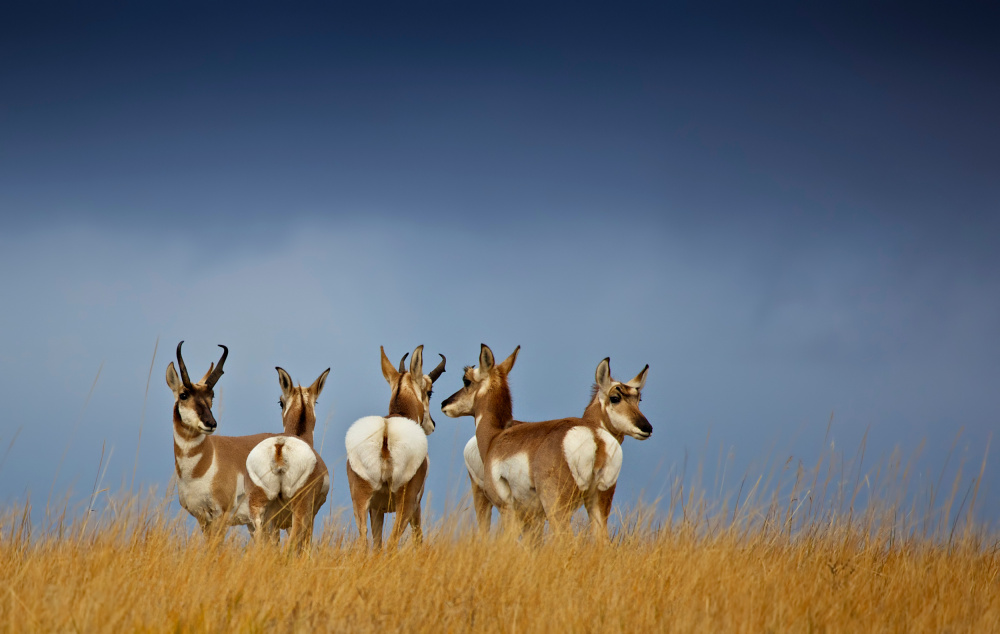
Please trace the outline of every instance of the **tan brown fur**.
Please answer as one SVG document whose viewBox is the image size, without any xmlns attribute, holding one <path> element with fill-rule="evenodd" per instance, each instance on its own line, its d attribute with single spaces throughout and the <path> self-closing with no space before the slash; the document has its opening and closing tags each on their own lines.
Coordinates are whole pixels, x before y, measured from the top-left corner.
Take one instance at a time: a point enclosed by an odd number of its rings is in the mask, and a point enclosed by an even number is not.
<svg viewBox="0 0 1000 634">
<path fill-rule="evenodd" d="M 355 472 L 348 459 L 346 466 L 355 519 L 361 540 L 366 544 L 369 518 L 371 523 L 373 547 L 377 550 L 382 546 L 384 519 L 385 513 L 395 513 L 396 517 L 389 538 L 390 547 L 396 548 L 407 525 L 411 527 L 414 541 L 419 544 L 422 540 L 421 515 L 421 503 L 429 461 L 426 457 L 410 480 L 402 485 L 394 494 L 388 486 L 377 489 Z M 405 370 L 406 354 L 401 360 L 398 369 L 393 366 L 380 345 L 380 363 L 383 376 L 389 385 L 391 393 L 387 417 L 399 416 L 414 421 L 426 430 L 427 420 L 432 431 L 435 425 L 429 414 L 429 399 L 432 393 L 434 381 L 444 372 L 445 360 L 443 354 L 441 363 L 429 374 L 423 374 L 422 363 L 423 345 L 414 350 L 409 370 Z M 383 462 L 391 460 L 387 436 L 383 436 L 382 453 Z"/>
<path fill-rule="evenodd" d="M 607 521 L 614 493 L 614 484 L 605 492 L 594 486 L 582 492 L 573 478 L 564 453 L 564 442 L 568 433 L 577 426 L 592 429 L 598 449 L 595 458 L 594 472 L 604 467 L 606 439 L 595 431 L 612 426 L 602 406 L 600 389 L 595 391 L 583 418 L 568 418 L 527 424 L 511 419 L 511 403 L 507 376 L 516 358 L 519 348 L 501 364 L 494 366 L 492 353 L 484 343 L 481 351 L 479 368 L 466 368 L 463 380 L 464 388 L 442 403 L 442 410 L 450 416 L 473 415 L 477 421 L 476 438 L 484 466 L 484 489 L 480 489 L 470 474 L 477 520 L 481 531 L 488 532 L 492 505 L 497 505 L 506 522 L 538 529 L 538 509 L 504 507 L 490 475 L 493 463 L 524 453 L 528 457 L 533 485 L 540 499 L 544 515 L 555 531 L 566 531 L 573 511 L 583 505 L 588 510 L 593 535 L 607 540 Z M 629 399 L 635 400 L 634 415 L 640 426 L 650 427 L 638 408 L 639 389 L 617 382 L 609 386 L 608 359 L 598 366 L 597 379 L 604 382 L 604 396 L 613 392 L 619 401 L 615 407 L 630 409 Z M 612 436 L 620 443 L 624 435 L 617 430 Z M 639 375 L 644 378 L 646 369 Z"/>
<path fill-rule="evenodd" d="M 222 374 L 222 369 L 228 350 L 223 346 L 225 351 L 217 367 L 214 363 L 198 383 L 191 383 L 181 355 L 182 340 L 176 349 L 180 376 L 172 363 L 168 364 L 166 380 L 175 397 L 173 413 L 175 470 L 178 478 L 178 491 L 181 505 L 196 518 L 206 535 L 215 532 L 222 533 L 231 524 L 247 524 L 237 515 L 240 505 L 240 485 L 242 481 L 244 496 L 254 487 L 246 468 L 246 456 L 257 443 L 273 434 L 257 434 L 249 436 L 231 437 L 213 435 L 217 425 L 212 410 L 215 383 Z M 201 482 L 214 470 L 210 481 Z"/>
<path fill-rule="evenodd" d="M 315 405 L 331 369 L 326 370 L 308 387 L 294 384 L 289 374 L 282 368 L 276 367 L 282 392 L 279 404 L 282 410 L 282 419 L 284 434 L 268 436 L 273 437 L 282 435 L 298 437 L 312 447 L 316 460 L 316 464 L 305 485 L 290 500 L 279 495 L 275 500 L 268 500 L 265 494 L 257 487 L 251 492 L 249 504 L 251 519 L 260 531 L 260 536 L 277 542 L 278 530 L 287 530 L 290 543 L 299 550 L 311 542 L 315 517 L 326 500 L 331 483 L 329 472 L 322 458 L 314 447 L 314 434 L 316 422 Z M 275 444 L 275 462 L 284 462 L 283 445 Z"/>
</svg>

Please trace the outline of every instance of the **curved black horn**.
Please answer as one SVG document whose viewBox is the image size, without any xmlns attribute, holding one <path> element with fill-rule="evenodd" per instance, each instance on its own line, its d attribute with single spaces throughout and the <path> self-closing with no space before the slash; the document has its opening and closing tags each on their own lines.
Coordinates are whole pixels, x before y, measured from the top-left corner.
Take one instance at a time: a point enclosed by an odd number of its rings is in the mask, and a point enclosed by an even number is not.
<svg viewBox="0 0 1000 634">
<path fill-rule="evenodd" d="M 398 372 L 401 374 L 406 372 L 405 363 L 406 358 L 410 355 L 407 351 L 403 356 L 400 361 L 398 369 Z"/>
<path fill-rule="evenodd" d="M 223 367 L 228 355 L 228 349 L 226 346 L 219 344 L 219 347 L 223 348 L 223 352 L 221 357 L 211 374 L 206 378 L 206 385 L 209 387 L 213 387 L 223 374 Z"/>
<path fill-rule="evenodd" d="M 445 372 L 446 357 L 442 354 L 438 354 L 441 356 L 441 362 L 433 370 L 429 372 L 428 376 L 431 378 L 432 382 L 436 381 L 441 374 Z"/>
<path fill-rule="evenodd" d="M 183 340 L 178 343 L 176 351 L 177 359 L 182 381 L 185 387 L 190 388 L 192 387 L 192 383 L 189 377 L 187 369 L 182 357 L 181 348 L 184 342 Z"/>
</svg>

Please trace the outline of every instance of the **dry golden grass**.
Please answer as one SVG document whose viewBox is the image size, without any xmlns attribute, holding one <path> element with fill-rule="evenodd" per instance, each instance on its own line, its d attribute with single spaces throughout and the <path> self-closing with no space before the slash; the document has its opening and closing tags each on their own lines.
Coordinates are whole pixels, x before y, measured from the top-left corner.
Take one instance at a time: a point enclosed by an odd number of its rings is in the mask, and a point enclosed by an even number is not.
<svg viewBox="0 0 1000 634">
<path fill-rule="evenodd" d="M 115 500 L 99 518 L 59 524 L 32 537 L 25 506 L 8 513 L 0 526 L 0 627 L 6 631 L 112 632 L 131 631 L 514 631 L 925 632 L 1000 632 L 1000 544 L 967 522 L 958 532 L 952 523 L 938 521 L 939 531 L 921 533 L 898 521 L 891 506 L 875 507 L 860 517 L 817 513 L 799 520 L 774 504 L 754 510 L 744 503 L 738 513 L 697 511 L 703 506 L 690 498 L 675 521 L 652 527 L 651 514 L 628 517 L 610 547 L 580 537 L 529 546 L 505 536 L 481 539 L 469 527 L 468 510 L 436 522 L 422 548 L 407 543 L 396 553 L 370 554 L 353 546 L 353 527 L 337 519 L 328 522 L 308 557 L 295 556 L 278 549 L 247 543 L 244 529 L 232 529 L 225 543 L 208 544 L 200 533 L 189 533 L 183 517 L 169 518 L 152 495 Z"/>
</svg>

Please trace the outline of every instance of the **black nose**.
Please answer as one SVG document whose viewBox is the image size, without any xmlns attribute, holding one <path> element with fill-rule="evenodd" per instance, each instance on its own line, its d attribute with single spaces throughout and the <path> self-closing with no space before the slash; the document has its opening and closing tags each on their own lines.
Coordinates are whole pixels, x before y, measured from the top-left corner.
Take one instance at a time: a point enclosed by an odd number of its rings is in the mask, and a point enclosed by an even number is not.
<svg viewBox="0 0 1000 634">
<path fill-rule="evenodd" d="M 643 432 L 651 435 L 653 430 L 652 426 L 644 416 L 637 424 L 637 427 Z"/>
</svg>

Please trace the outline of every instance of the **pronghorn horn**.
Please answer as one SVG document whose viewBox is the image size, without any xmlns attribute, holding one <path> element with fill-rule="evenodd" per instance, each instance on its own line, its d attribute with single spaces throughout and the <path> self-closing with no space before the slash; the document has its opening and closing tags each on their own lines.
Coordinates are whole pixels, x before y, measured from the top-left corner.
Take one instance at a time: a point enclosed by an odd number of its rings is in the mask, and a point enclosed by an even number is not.
<svg viewBox="0 0 1000 634">
<path fill-rule="evenodd" d="M 192 387 L 192 383 L 189 377 L 181 352 L 181 347 L 184 342 L 182 339 L 177 346 L 176 353 L 182 381 L 185 387 L 190 388 Z"/>
<path fill-rule="evenodd" d="M 441 362 L 433 370 L 429 372 L 428 376 L 431 378 L 432 382 L 436 381 L 441 374 L 445 372 L 445 368 L 446 358 L 442 353 L 438 355 L 441 356 Z"/>
<path fill-rule="evenodd" d="M 215 368 L 207 378 L 205 382 L 208 387 L 213 387 L 223 374 L 223 366 L 228 355 L 228 349 L 226 346 L 219 344 L 219 347 L 223 348 L 223 353 Z"/>
<path fill-rule="evenodd" d="M 398 371 L 401 374 L 406 372 L 405 363 L 406 358 L 410 355 L 407 351 L 403 356 L 400 361 Z"/>
</svg>

